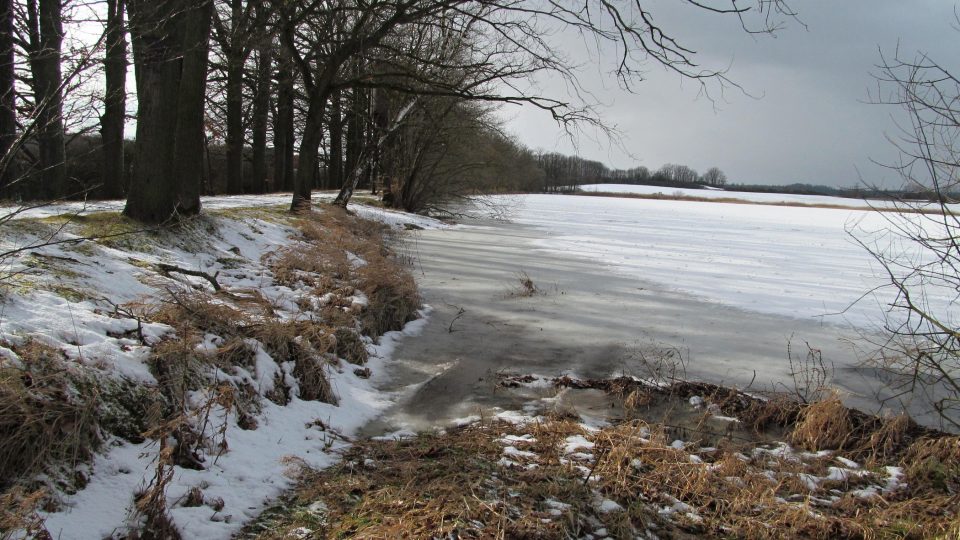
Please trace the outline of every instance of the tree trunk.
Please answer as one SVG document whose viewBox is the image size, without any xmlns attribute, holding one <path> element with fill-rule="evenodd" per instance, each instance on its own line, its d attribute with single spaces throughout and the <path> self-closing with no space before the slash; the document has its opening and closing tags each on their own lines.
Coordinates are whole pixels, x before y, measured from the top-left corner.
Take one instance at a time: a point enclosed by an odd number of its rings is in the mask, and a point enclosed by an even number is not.
<svg viewBox="0 0 960 540">
<path fill-rule="evenodd" d="M 63 37 L 61 4 L 60 0 L 38 0 L 28 0 L 28 21 L 30 37 L 30 64 L 37 110 L 36 117 L 40 175 L 40 196 L 50 198 L 67 195 L 65 140 L 62 113 L 63 100 L 62 95 L 61 49 Z"/>
<path fill-rule="evenodd" d="M 209 47 L 214 6 L 212 1 L 202 3 L 193 9 L 188 9 L 195 4 L 192 0 L 187 3 L 188 16 L 184 24 L 184 41 L 182 57 L 182 72 L 178 100 L 178 121 L 176 135 L 176 152 L 178 168 L 175 177 L 179 183 L 178 190 L 178 212 L 183 215 L 195 215 L 201 211 L 200 198 L 203 182 L 204 116 L 206 99 Z"/>
<path fill-rule="evenodd" d="M 314 172 L 318 164 L 319 147 L 322 137 L 323 116 L 328 96 L 328 92 L 314 92 L 310 99 L 304 131 L 299 151 L 299 160 L 295 177 L 294 188 L 291 210 L 296 212 L 310 208 L 312 187 L 314 178 Z"/>
<path fill-rule="evenodd" d="M 328 169 L 328 181 L 325 187 L 328 189 L 341 189 L 343 184 L 343 130 L 341 96 L 340 90 L 334 92 L 331 96 L 330 145 Z"/>
<path fill-rule="evenodd" d="M 252 168 L 252 192 L 257 193 L 266 193 L 266 140 L 267 136 L 270 92 L 270 81 L 272 58 L 272 44 L 269 39 L 265 39 L 258 50 L 258 68 L 252 116 L 253 145 Z"/>
<path fill-rule="evenodd" d="M 242 175 L 244 135 L 242 114 L 243 110 L 243 64 L 232 57 L 228 60 L 227 71 L 226 104 L 227 123 L 226 138 L 227 180 L 227 192 L 231 194 L 242 193 Z"/>
<path fill-rule="evenodd" d="M 14 0 L 0 0 L 0 195 L 9 195 L 3 190 L 18 178 L 14 146 L 17 136 L 17 130 L 15 100 L 15 65 L 13 32 L 14 28 Z"/>
<path fill-rule="evenodd" d="M 294 180 L 294 78 L 289 53 L 285 48 L 281 46 L 277 77 L 278 84 L 277 99 L 277 112 L 274 120 L 275 162 L 274 182 L 276 187 L 285 191 L 293 190 Z"/>
<path fill-rule="evenodd" d="M 360 153 L 363 147 L 362 140 L 361 113 L 359 108 L 361 103 L 360 96 L 362 91 L 358 88 L 354 88 L 350 100 L 350 106 L 347 114 L 346 145 L 346 164 L 345 166 L 346 176 L 353 177 L 360 160 Z"/>
<path fill-rule="evenodd" d="M 226 60 L 227 83 L 226 88 L 226 149 L 227 171 L 227 192 L 233 194 L 241 193 L 243 189 L 243 150 L 244 140 L 243 117 L 243 92 L 244 48 L 238 27 L 242 13 L 242 0 L 231 0 L 231 24 L 229 42 L 229 46 L 224 45 Z"/>
<path fill-rule="evenodd" d="M 213 2 L 189 0 L 128 0 L 131 32 L 137 64 L 138 118 L 134 168 L 131 180 L 130 191 L 124 213 L 130 217 L 148 223 L 162 223 L 178 216 L 196 214 L 200 209 L 199 195 L 202 178 L 203 132 L 203 111 L 207 63 L 207 53 Z"/>
<path fill-rule="evenodd" d="M 124 150 L 123 145 L 126 97 L 127 48 L 124 25 L 124 0 L 107 0 L 107 32 L 106 55 L 104 63 L 105 71 L 105 83 L 104 112 L 101 118 L 101 131 L 103 150 L 103 195 L 107 198 L 119 198 L 123 196 L 125 186 L 124 177 Z"/>
</svg>

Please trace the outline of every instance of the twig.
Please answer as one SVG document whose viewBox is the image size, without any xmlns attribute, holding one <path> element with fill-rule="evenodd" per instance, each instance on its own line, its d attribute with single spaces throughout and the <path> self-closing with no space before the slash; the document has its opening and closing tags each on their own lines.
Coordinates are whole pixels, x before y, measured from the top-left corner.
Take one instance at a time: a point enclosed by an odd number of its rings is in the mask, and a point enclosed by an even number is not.
<svg viewBox="0 0 960 540">
<path fill-rule="evenodd" d="M 455 322 L 463 316 L 466 312 L 464 308 L 457 306 L 453 306 L 458 308 L 459 310 L 457 314 L 450 323 L 448 329 L 448 333 L 456 332 L 453 327 Z"/>
</svg>

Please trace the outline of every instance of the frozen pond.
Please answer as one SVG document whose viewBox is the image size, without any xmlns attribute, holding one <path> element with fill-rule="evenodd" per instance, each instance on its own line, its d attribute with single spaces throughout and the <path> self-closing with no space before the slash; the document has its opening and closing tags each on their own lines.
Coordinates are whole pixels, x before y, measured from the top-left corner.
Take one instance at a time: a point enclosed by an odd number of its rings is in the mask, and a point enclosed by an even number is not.
<svg viewBox="0 0 960 540">
<path fill-rule="evenodd" d="M 569 372 L 589 378 L 625 374 L 646 375 L 647 363 L 670 351 L 682 357 L 688 378 L 765 390 L 792 385 L 786 347 L 792 342 L 795 355 L 803 356 L 807 345 L 822 350 L 824 359 L 835 366 L 835 381 L 849 403 L 869 411 L 880 411 L 880 400 L 890 395 L 872 372 L 859 366 L 865 338 L 877 338 L 870 329 L 883 318 L 876 299 L 847 307 L 877 282 L 869 256 L 846 235 L 846 228 L 880 226 L 883 217 L 860 211 L 542 195 L 502 198 L 510 221 L 477 220 L 455 229 L 422 231 L 407 242 L 426 301 L 436 309 L 422 338 L 405 341 L 397 348 L 394 390 L 406 389 L 407 397 L 376 429 L 422 428 L 481 413 L 493 406 L 513 407 L 512 396 L 494 389 L 497 372 L 555 375 Z M 542 294 L 518 297 L 519 272 L 526 272 Z"/>
</svg>

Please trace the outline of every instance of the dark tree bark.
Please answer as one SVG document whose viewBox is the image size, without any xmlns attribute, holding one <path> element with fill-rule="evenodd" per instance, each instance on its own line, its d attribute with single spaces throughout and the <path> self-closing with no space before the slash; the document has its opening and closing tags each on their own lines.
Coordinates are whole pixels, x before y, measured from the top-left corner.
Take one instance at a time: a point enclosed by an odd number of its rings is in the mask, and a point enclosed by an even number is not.
<svg viewBox="0 0 960 540">
<path fill-rule="evenodd" d="M 29 42 L 29 57 L 36 110 L 37 137 L 40 173 L 40 195 L 44 197 L 57 197 L 67 195 L 66 163 L 64 127 L 62 115 L 63 100 L 62 93 L 61 50 L 63 38 L 61 0 L 28 0 L 27 7 Z"/>
<path fill-rule="evenodd" d="M 355 170 L 358 166 L 360 162 L 360 153 L 363 148 L 363 142 L 362 125 L 363 121 L 360 108 L 362 104 L 361 98 L 362 90 L 355 87 L 351 93 L 350 102 L 346 117 L 346 140 L 345 171 L 348 176 L 352 176 L 356 174 Z"/>
<path fill-rule="evenodd" d="M 322 129 L 324 112 L 329 95 L 325 92 L 313 94 L 309 101 L 306 121 L 299 151 L 299 160 L 295 177 L 291 210 L 298 211 L 311 208 L 311 194 L 314 182 L 314 174 L 319 162 L 319 148 L 322 138 Z"/>
<path fill-rule="evenodd" d="M 16 96 L 15 89 L 14 22 L 14 0 L 0 0 L 0 192 L 17 178 L 16 162 L 14 158 L 14 146 L 17 136 L 17 129 L 15 104 Z"/>
<path fill-rule="evenodd" d="M 330 137 L 330 148 L 328 160 L 328 181 L 325 187 L 328 189 L 341 189 L 343 182 L 343 130 L 341 96 L 339 91 L 335 91 L 331 97 L 330 125 L 329 129 Z"/>
<path fill-rule="evenodd" d="M 244 48 L 240 35 L 241 18 L 243 14 L 243 0 L 231 0 L 231 23 L 229 43 L 225 43 L 226 69 L 227 80 L 226 93 L 227 130 L 226 137 L 227 181 L 227 192 L 232 194 L 241 193 L 243 189 L 243 152 L 244 138 L 243 115 L 243 75 L 245 59 Z"/>
<path fill-rule="evenodd" d="M 201 212 L 200 199 L 203 183 L 203 148 L 205 143 L 204 126 L 204 119 L 209 49 L 213 6 L 212 2 L 203 3 L 195 8 L 196 2 L 191 0 L 185 9 L 189 17 L 184 24 L 184 44 L 182 58 L 182 75 L 178 100 L 178 119 L 176 137 L 177 170 L 175 177 L 179 183 L 178 190 L 178 211 L 185 215 L 193 215 Z M 189 14 L 194 8 L 198 13 Z"/>
<path fill-rule="evenodd" d="M 203 159 L 203 114 L 208 46 L 212 13 L 212 2 L 191 0 L 128 0 L 131 32 L 135 55 L 138 95 L 138 119 L 134 169 L 125 214 L 135 219 L 149 223 L 162 223 L 179 216 L 188 216 L 199 212 Z"/>
<path fill-rule="evenodd" d="M 266 193 L 266 144 L 270 103 L 272 57 L 273 53 L 271 40 L 265 38 L 258 48 L 257 58 L 258 65 L 252 115 L 253 154 L 252 159 L 252 192 L 257 193 Z"/>
<path fill-rule="evenodd" d="M 123 144 L 126 98 L 127 45 L 124 24 L 124 0 L 107 0 L 107 17 L 105 71 L 105 83 L 104 112 L 101 118 L 101 132 L 103 148 L 103 195 L 107 198 L 118 198 L 123 196 L 125 187 L 124 176 L 125 169 Z"/>
<path fill-rule="evenodd" d="M 281 47 L 278 60 L 277 83 L 277 104 L 274 122 L 274 183 L 276 188 L 288 191 L 293 190 L 294 178 L 294 79 L 289 52 L 285 47 Z"/>
</svg>

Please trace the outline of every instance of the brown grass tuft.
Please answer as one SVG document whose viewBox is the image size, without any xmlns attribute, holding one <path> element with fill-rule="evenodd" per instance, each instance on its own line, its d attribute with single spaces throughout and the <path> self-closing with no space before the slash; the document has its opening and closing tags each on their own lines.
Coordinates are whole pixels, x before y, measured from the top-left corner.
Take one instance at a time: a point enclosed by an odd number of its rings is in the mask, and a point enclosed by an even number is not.
<svg viewBox="0 0 960 540">
<path fill-rule="evenodd" d="M 334 302 L 323 310 L 325 321 L 336 326 L 351 326 L 348 319 L 352 319 L 349 305 L 341 306 L 338 302 L 354 293 L 354 287 L 366 296 L 368 304 L 360 314 L 362 329 L 367 335 L 378 336 L 388 331 L 400 329 L 405 323 L 414 319 L 420 306 L 420 298 L 413 277 L 387 247 L 386 242 L 389 229 L 379 224 L 357 218 L 337 208 L 325 208 L 323 212 L 311 214 L 296 222 L 306 244 L 279 251 L 270 264 L 278 282 L 289 284 L 302 283 L 312 287 L 316 297 L 333 292 Z"/>
<path fill-rule="evenodd" d="M 207 332 L 223 336 L 232 336 L 241 333 L 243 328 L 250 324 L 248 316 L 243 312 L 209 294 L 193 291 L 178 291 L 170 289 L 166 300 L 159 305 L 150 315 L 151 320 L 169 325 L 176 328 L 181 338 L 190 332 Z"/>
<path fill-rule="evenodd" d="M 880 419 L 876 428 L 866 436 L 860 445 L 859 451 L 866 455 L 867 459 L 878 464 L 892 460 L 902 455 L 910 440 L 910 433 L 913 423 L 905 412 L 895 416 L 889 416 Z"/>
<path fill-rule="evenodd" d="M 378 336 L 393 330 L 399 330 L 408 322 L 414 320 L 421 305 L 421 301 L 415 281 L 410 272 L 398 271 L 397 262 L 387 259 L 372 261 L 358 270 L 360 282 L 359 288 L 367 297 L 369 304 L 361 315 L 361 322 L 364 329 L 369 335 Z"/>
<path fill-rule="evenodd" d="M 515 273 L 515 283 L 509 287 L 506 294 L 507 298 L 526 298 L 536 296 L 543 293 L 536 285 L 530 276 L 523 270 L 520 271 Z"/>
<path fill-rule="evenodd" d="M 25 368 L 0 368 L 0 488 L 5 488 L 19 480 L 26 480 L 54 465 L 72 468 L 89 459 L 101 442 L 96 416 L 97 406 L 97 394 L 95 384 L 78 366 L 69 366 L 60 351 L 35 341 L 28 341 L 21 346 L 14 348 Z M 92 392 L 83 392 L 84 387 Z"/>
<path fill-rule="evenodd" d="M 299 380 L 299 397 L 304 400 L 311 401 L 319 401 L 336 405 L 339 401 L 332 388 L 326 374 L 326 363 L 314 356 L 298 356 L 295 361 L 294 374 Z"/>
<path fill-rule="evenodd" d="M 37 513 L 46 495 L 42 489 L 29 493 L 20 488 L 14 488 L 0 495 L 0 540 L 10 540 L 22 538 L 47 539 L 52 538 L 45 527 L 43 518 Z"/>
<path fill-rule="evenodd" d="M 336 346 L 335 351 L 336 355 L 350 363 L 361 366 L 367 363 L 368 357 L 368 352 L 366 346 L 358 332 L 350 328 L 342 327 L 338 327 L 334 334 L 336 338 Z"/>
<path fill-rule="evenodd" d="M 188 392 L 202 388 L 207 381 L 208 374 L 204 368 L 212 363 L 213 357 L 201 352 L 197 351 L 195 340 L 184 337 L 176 337 L 162 340 L 151 348 L 150 364 L 151 370 L 158 382 L 161 393 L 165 396 L 175 412 L 183 412 L 187 406 L 185 401 Z"/>
<path fill-rule="evenodd" d="M 835 393 L 822 400 L 814 403 L 802 406 L 799 413 L 799 417 L 789 437 L 791 443 L 809 450 L 840 449 L 849 441 L 853 426 L 849 411 Z"/>
<path fill-rule="evenodd" d="M 907 450 L 903 461 L 905 476 L 909 486 L 914 490 L 921 488 L 932 488 L 943 493 L 956 494 L 960 493 L 960 436 L 934 438 L 923 438 L 913 443 Z"/>
</svg>

